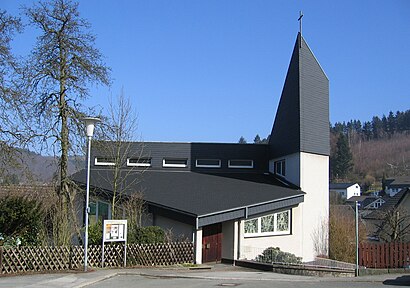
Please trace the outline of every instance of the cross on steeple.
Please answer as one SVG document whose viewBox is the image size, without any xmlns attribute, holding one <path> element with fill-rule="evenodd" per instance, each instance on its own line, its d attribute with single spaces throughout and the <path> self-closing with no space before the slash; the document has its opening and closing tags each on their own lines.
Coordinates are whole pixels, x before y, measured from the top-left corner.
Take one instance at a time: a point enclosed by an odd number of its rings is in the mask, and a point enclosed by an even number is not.
<svg viewBox="0 0 410 288">
<path fill-rule="evenodd" d="M 302 11 L 300 11 L 300 14 L 298 19 L 299 23 L 299 27 L 300 31 L 299 31 L 302 36 L 302 17 L 304 16 Z"/>
</svg>

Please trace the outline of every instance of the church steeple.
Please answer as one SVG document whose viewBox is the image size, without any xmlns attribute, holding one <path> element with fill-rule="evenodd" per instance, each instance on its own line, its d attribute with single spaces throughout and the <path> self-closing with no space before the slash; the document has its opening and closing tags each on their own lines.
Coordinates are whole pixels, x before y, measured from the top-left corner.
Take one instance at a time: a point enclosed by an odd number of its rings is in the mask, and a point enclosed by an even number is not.
<svg viewBox="0 0 410 288">
<path fill-rule="evenodd" d="M 299 31 L 292 55 L 277 112 L 270 138 L 271 159 L 299 152 L 304 152 L 328 156 L 330 154 L 329 135 L 329 82 L 327 77 L 317 60 Z"/>
</svg>

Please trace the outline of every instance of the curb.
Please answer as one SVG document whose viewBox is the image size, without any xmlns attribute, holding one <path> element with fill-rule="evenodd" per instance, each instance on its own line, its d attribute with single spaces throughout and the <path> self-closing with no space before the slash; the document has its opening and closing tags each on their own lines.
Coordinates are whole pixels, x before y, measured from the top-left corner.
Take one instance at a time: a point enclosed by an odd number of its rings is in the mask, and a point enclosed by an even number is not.
<svg viewBox="0 0 410 288">
<path fill-rule="evenodd" d="M 98 277 L 89 280 L 85 282 L 78 285 L 72 286 L 75 288 L 82 288 L 99 282 L 104 281 L 109 279 L 120 275 L 120 273 L 119 272 L 115 272 L 108 275 L 101 276 L 97 278 Z"/>
</svg>

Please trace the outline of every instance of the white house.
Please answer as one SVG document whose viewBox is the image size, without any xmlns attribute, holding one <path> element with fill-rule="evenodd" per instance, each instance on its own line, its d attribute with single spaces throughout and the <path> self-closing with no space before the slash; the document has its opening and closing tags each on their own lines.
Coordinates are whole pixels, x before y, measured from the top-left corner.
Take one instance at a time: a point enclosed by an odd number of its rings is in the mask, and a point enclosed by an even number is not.
<svg viewBox="0 0 410 288">
<path fill-rule="evenodd" d="M 361 196 L 361 189 L 359 184 L 357 183 L 330 183 L 329 186 L 329 191 L 331 192 L 335 192 L 339 194 L 340 194 L 343 199 L 348 199 L 354 196 Z"/>
<path fill-rule="evenodd" d="M 410 176 L 400 176 L 393 178 L 389 178 L 384 181 L 385 193 L 391 197 L 395 196 L 400 191 L 405 188 L 410 188 Z"/>
</svg>

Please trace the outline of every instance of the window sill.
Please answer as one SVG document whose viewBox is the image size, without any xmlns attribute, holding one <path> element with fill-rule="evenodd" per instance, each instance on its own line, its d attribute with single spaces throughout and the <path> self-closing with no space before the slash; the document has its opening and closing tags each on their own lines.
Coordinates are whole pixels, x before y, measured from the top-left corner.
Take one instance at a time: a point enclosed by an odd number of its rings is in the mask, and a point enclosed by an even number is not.
<svg viewBox="0 0 410 288">
<path fill-rule="evenodd" d="M 265 237 L 280 236 L 293 235 L 288 231 L 284 231 L 286 232 L 269 233 L 257 234 L 244 234 L 244 238 L 258 238 Z"/>
</svg>

